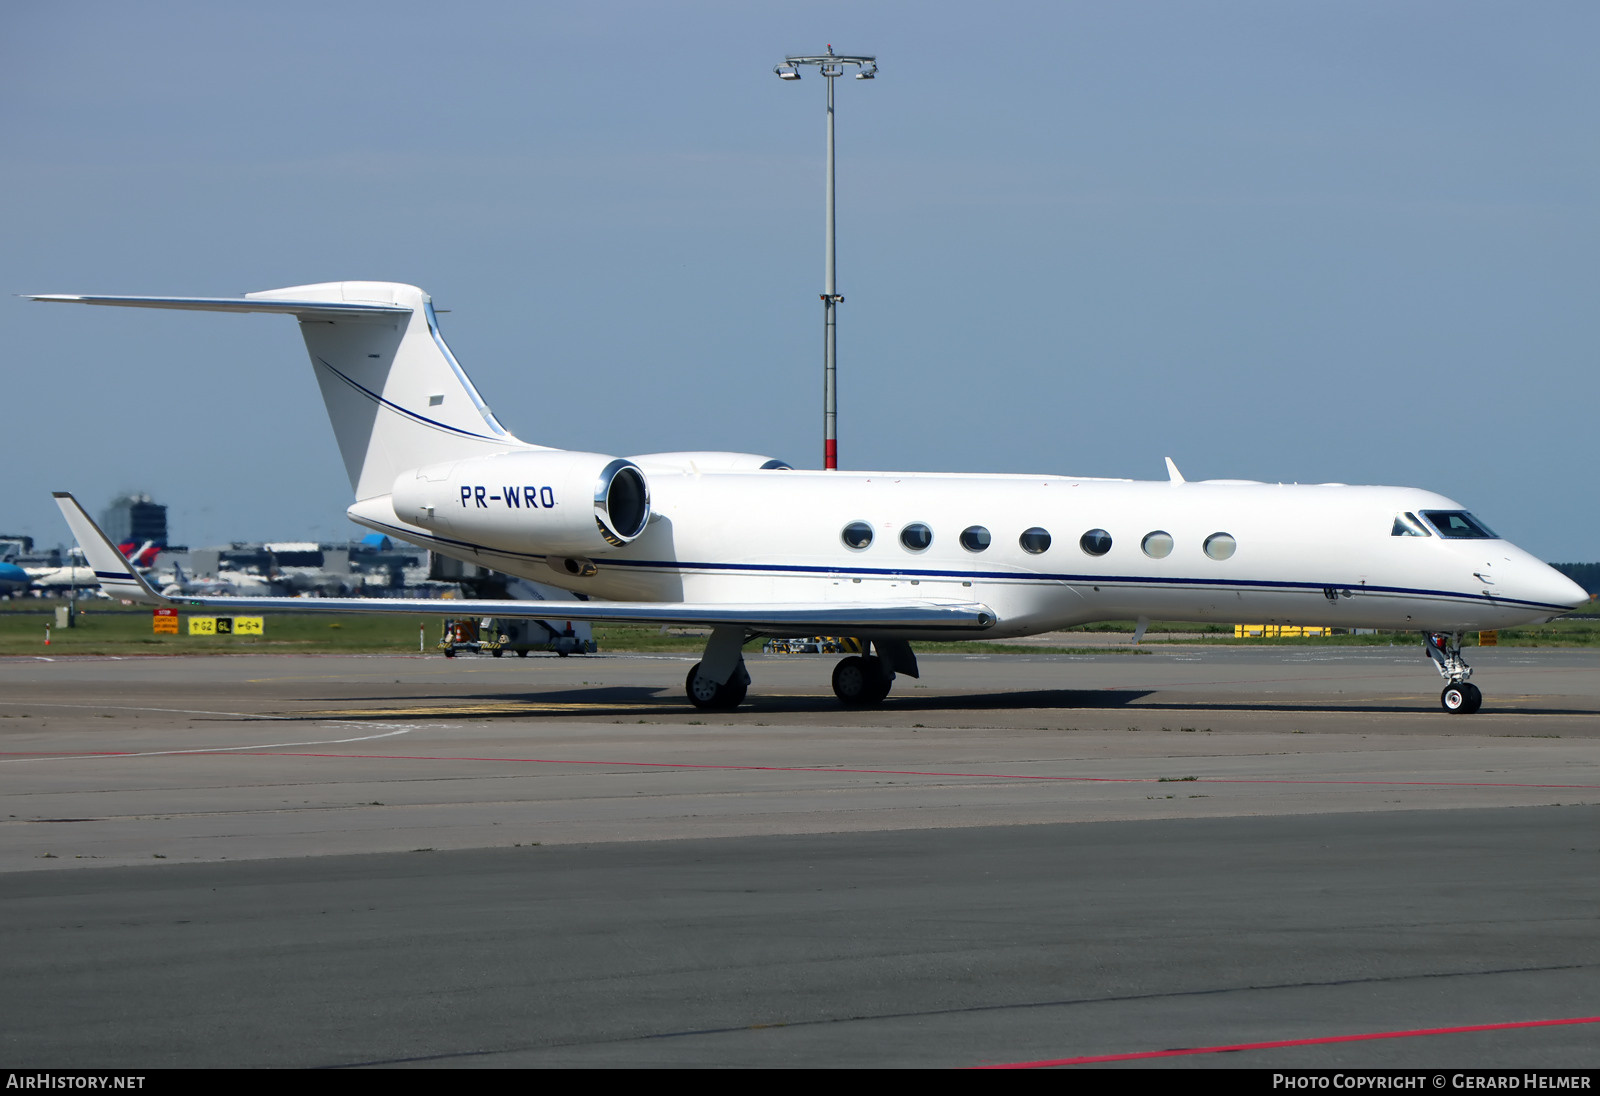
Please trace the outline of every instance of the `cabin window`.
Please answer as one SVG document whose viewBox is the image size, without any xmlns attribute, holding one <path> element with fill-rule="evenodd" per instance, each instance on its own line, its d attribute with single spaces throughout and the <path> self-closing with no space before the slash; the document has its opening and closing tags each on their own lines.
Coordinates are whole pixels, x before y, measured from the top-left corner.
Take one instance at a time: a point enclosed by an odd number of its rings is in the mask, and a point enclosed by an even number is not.
<svg viewBox="0 0 1600 1096">
<path fill-rule="evenodd" d="M 1105 529 L 1094 529 L 1085 533 L 1080 539 L 1080 547 L 1086 554 L 1096 557 L 1102 556 L 1108 553 L 1112 546 L 1112 537 Z"/>
<path fill-rule="evenodd" d="M 1453 539 L 1499 539 L 1489 528 L 1465 511 L 1423 511 L 1422 515 L 1442 537 Z"/>
<path fill-rule="evenodd" d="M 1051 536 L 1048 531 L 1038 527 L 1034 527 L 1023 532 L 1019 538 L 1019 543 L 1023 550 L 1031 554 L 1041 554 L 1049 549 L 1051 542 Z"/>
<path fill-rule="evenodd" d="M 932 543 L 933 535 L 930 528 L 926 525 L 921 523 L 913 523 L 904 527 L 900 535 L 900 540 L 903 546 L 909 551 L 918 552 L 926 550 Z"/>
<path fill-rule="evenodd" d="M 858 521 L 851 523 L 844 527 L 842 534 L 843 543 L 851 549 L 860 550 L 867 548 L 872 542 L 873 538 L 873 528 L 867 523 Z"/>
<path fill-rule="evenodd" d="M 1235 553 L 1237 546 L 1235 538 L 1224 532 L 1218 532 L 1212 534 L 1205 539 L 1203 547 L 1206 555 L 1215 560 L 1227 560 Z"/>
<path fill-rule="evenodd" d="M 1410 511 L 1396 515 L 1391 532 L 1391 536 L 1427 537 L 1431 535 L 1423 524 Z"/>
<path fill-rule="evenodd" d="M 1143 539 L 1141 546 L 1144 553 L 1152 559 L 1161 559 L 1167 557 L 1172 551 L 1174 542 L 1172 536 L 1167 532 L 1158 530 L 1148 533 Z"/>
<path fill-rule="evenodd" d="M 960 533 L 959 541 L 963 548 L 970 552 L 983 552 L 991 545 L 991 534 L 987 528 L 975 525 L 967 528 Z"/>
</svg>

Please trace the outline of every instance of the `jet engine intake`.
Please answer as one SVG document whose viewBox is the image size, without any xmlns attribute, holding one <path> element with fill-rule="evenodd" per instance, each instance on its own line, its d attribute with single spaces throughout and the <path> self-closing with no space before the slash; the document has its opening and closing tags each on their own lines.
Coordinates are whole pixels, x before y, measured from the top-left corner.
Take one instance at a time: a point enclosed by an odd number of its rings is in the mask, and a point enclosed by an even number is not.
<svg viewBox="0 0 1600 1096">
<path fill-rule="evenodd" d="M 582 556 L 620 549 L 642 533 L 650 520 L 650 492 L 644 472 L 630 460 L 593 453 L 547 450 L 511 452 L 428 466 L 402 473 L 395 481 L 391 495 L 394 512 L 401 519 L 431 531 L 492 549 L 540 555 Z"/>
</svg>

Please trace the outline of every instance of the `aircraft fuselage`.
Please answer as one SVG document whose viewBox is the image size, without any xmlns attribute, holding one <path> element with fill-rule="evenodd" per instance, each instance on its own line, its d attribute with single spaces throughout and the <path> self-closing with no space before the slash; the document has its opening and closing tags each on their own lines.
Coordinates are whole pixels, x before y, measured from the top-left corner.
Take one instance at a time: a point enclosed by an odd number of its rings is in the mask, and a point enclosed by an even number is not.
<svg viewBox="0 0 1600 1096">
<path fill-rule="evenodd" d="M 1509 542 L 1495 537 L 1450 538 L 1421 522 L 1425 535 L 1394 535 L 1397 515 L 1464 512 L 1459 504 L 1434 492 L 1392 487 L 776 470 L 740 472 L 664 472 L 637 458 L 648 472 L 654 520 L 631 544 L 578 559 L 538 552 L 540 526 L 553 508 L 507 508 L 486 519 L 526 533 L 527 552 L 489 549 L 400 522 L 380 497 L 352 507 L 353 519 L 448 554 L 599 598 L 627 601 L 850 602 L 934 599 L 987 604 L 999 618 L 989 637 L 1019 636 L 1106 619 L 1139 618 L 1456 631 L 1503 627 L 1541 620 L 1570 610 L 1572 588 L 1564 576 Z"/>
</svg>

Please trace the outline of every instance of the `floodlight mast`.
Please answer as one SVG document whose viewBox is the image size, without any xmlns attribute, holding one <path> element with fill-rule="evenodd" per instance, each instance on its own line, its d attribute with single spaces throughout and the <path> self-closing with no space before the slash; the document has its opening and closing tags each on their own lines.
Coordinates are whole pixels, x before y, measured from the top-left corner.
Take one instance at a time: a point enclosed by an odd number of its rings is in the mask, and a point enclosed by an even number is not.
<svg viewBox="0 0 1600 1096">
<path fill-rule="evenodd" d="M 821 299 L 824 305 L 824 467 L 828 470 L 837 470 L 836 327 L 836 305 L 844 300 L 837 292 L 836 273 L 834 79 L 844 74 L 847 67 L 857 68 L 856 79 L 873 80 L 877 72 L 875 57 L 836 55 L 830 44 L 825 55 L 789 56 L 773 70 L 783 80 L 800 80 L 799 66 L 815 66 L 827 82 L 825 203 L 825 285 Z"/>
</svg>

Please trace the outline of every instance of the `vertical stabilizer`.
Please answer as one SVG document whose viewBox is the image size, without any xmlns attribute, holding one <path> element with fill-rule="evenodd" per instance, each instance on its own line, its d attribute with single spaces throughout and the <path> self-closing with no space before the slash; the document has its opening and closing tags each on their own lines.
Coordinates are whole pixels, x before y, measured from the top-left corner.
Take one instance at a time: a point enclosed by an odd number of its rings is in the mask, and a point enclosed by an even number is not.
<svg viewBox="0 0 1600 1096">
<path fill-rule="evenodd" d="M 529 447 L 500 426 L 441 337 L 430 297 L 415 286 L 380 282 L 338 282 L 273 290 L 248 295 L 249 301 L 339 302 L 347 307 L 365 304 L 399 306 L 409 312 L 299 312 L 300 326 L 357 501 L 389 492 L 397 474 L 415 467 Z"/>
</svg>

